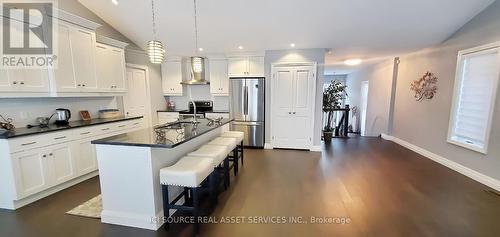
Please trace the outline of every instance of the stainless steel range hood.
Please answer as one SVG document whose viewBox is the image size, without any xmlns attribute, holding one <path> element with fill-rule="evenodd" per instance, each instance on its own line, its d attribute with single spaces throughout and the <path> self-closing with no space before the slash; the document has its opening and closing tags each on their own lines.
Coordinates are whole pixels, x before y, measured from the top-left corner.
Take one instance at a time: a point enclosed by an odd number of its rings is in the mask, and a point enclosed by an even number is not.
<svg viewBox="0 0 500 237">
<path fill-rule="evenodd" d="M 182 81 L 181 84 L 192 85 L 206 85 L 210 84 L 209 81 L 205 81 L 205 58 L 203 57 L 199 57 L 195 56 L 197 57 L 191 57 L 189 63 L 190 72 L 191 80 L 187 81 Z"/>
</svg>

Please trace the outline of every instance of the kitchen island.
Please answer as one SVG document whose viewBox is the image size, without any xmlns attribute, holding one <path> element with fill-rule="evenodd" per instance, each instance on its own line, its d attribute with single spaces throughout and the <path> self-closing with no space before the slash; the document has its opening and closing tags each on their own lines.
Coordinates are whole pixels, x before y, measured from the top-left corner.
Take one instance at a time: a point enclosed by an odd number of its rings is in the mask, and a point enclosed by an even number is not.
<svg viewBox="0 0 500 237">
<path fill-rule="evenodd" d="M 155 230 L 161 227 L 163 217 L 161 185 L 159 179 L 159 172 L 161 168 L 171 166 L 188 153 L 192 152 L 229 129 L 230 119 L 223 119 L 218 122 L 207 119 L 198 119 L 199 123 L 195 125 L 188 120 L 177 122 L 155 127 L 143 129 L 133 132 L 98 140 L 92 141 L 92 144 L 96 144 L 96 150 L 98 162 L 103 208 L 101 215 L 101 222 L 106 223 Z M 169 192 L 170 199 L 177 195 L 183 190 L 173 186 Z"/>
</svg>

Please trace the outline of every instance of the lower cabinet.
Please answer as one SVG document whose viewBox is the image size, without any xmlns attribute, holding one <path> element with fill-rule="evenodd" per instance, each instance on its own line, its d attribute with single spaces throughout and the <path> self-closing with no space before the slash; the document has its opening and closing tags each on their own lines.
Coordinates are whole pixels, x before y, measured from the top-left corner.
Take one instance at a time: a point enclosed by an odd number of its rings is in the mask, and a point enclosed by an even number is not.
<svg viewBox="0 0 500 237">
<path fill-rule="evenodd" d="M 15 178 L 16 198 L 20 199 L 31 194 L 33 194 L 48 188 L 50 182 L 48 166 L 46 158 L 46 150 L 36 149 L 38 150 L 34 150 L 17 153 L 12 155 L 12 163 L 14 171 Z"/>
<path fill-rule="evenodd" d="M 14 174 L 16 174 L 16 182 L 17 198 L 19 199 L 32 194 L 43 190 L 55 185 L 68 181 L 76 176 L 75 168 L 73 159 L 74 157 L 72 146 L 68 143 L 64 143 L 43 148 L 17 153 L 12 155 L 14 170 Z"/>
<path fill-rule="evenodd" d="M 63 131 L 66 140 L 56 140 L 61 134 L 55 133 L 40 135 L 36 135 L 11 140 L 0 140 L 0 166 L 6 169 L 0 169 L 5 173 L 0 173 L 0 208 L 14 209 L 12 203 L 29 197 L 77 178 L 98 170 L 95 145 L 91 144 L 92 140 L 134 131 L 142 128 L 143 119 L 132 120 L 112 123 L 67 131 Z M 44 144 L 43 140 L 50 140 Z M 54 140 L 49 138 L 55 136 Z M 28 144 L 32 146 L 21 146 Z"/>
<path fill-rule="evenodd" d="M 75 158 L 76 162 L 77 172 L 80 175 L 86 174 L 91 172 L 97 170 L 97 160 L 96 156 L 95 145 L 91 144 L 91 140 L 95 140 L 93 139 L 86 139 L 84 140 L 75 142 L 74 151 L 75 149 Z"/>
</svg>

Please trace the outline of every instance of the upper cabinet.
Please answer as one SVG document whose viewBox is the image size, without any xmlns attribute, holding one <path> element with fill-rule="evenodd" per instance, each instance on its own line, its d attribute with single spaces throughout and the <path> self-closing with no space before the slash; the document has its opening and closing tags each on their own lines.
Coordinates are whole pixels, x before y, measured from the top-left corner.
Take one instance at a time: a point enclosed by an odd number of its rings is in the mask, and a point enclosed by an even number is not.
<svg viewBox="0 0 500 237">
<path fill-rule="evenodd" d="M 35 92 L 38 93 L 48 93 L 50 89 L 49 77 L 49 73 L 48 68 L 43 68 L 39 69 L 0 69 L 0 92 L 17 92 L 27 94 Z M 11 34 L 10 39 L 14 41 L 18 40 L 18 46 L 23 44 L 23 23 L 19 24 L 11 24 L 12 28 L 10 32 Z M 6 24 L 7 21 L 4 20 L 2 24 Z"/>
<path fill-rule="evenodd" d="M 126 69 L 125 62 L 124 49 L 119 47 L 112 46 L 100 43 L 98 43 L 95 48 L 96 52 L 96 59 L 97 63 L 96 68 L 97 78 L 99 83 L 98 87 L 100 91 L 105 92 L 114 92 L 123 93 L 127 91 L 126 84 L 126 80 L 125 73 Z"/>
<path fill-rule="evenodd" d="M 162 82 L 163 94 L 166 96 L 183 96 L 183 88 L 181 83 L 183 78 L 182 69 L 182 60 L 166 60 L 161 66 L 162 78 Z"/>
<path fill-rule="evenodd" d="M 248 57 L 232 57 L 228 59 L 228 73 L 229 77 L 264 77 L 264 57 L 260 56 L 250 56 Z"/>
<path fill-rule="evenodd" d="M 0 97 L 30 97 L 87 96 L 106 96 L 127 93 L 125 72 L 126 68 L 125 59 L 125 48 L 128 44 L 108 38 L 96 35 L 95 31 L 100 25 L 78 16 L 59 10 L 57 17 L 51 16 L 57 32 L 53 34 L 56 38 L 54 47 L 57 65 L 46 68 L 36 69 L 0 69 Z M 10 24 L 15 27 L 11 32 L 11 40 L 18 40 L 18 44 L 23 43 L 23 24 Z M 46 26 L 42 32 L 47 36 L 50 32 Z"/>
<path fill-rule="evenodd" d="M 209 59 L 209 70 L 210 90 L 211 94 L 217 96 L 228 96 L 229 92 L 229 88 L 228 65 L 228 60 L 224 59 Z"/>
<path fill-rule="evenodd" d="M 81 92 L 98 92 L 96 72 L 96 60 L 94 50 L 96 42 L 96 36 L 94 32 L 87 30 L 71 24 L 59 22 L 58 25 L 58 65 L 53 71 L 53 79 L 55 86 L 56 93 Z"/>
</svg>

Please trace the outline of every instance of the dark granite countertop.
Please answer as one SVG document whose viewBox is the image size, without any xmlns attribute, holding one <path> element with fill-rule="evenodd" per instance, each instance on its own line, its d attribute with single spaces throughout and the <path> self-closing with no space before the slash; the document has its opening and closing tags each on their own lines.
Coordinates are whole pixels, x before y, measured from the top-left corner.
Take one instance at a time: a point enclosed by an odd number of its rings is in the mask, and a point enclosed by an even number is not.
<svg viewBox="0 0 500 237">
<path fill-rule="evenodd" d="M 166 109 L 164 110 L 157 110 L 157 112 L 186 112 L 190 110 L 184 109 L 178 109 L 170 110 Z"/>
<path fill-rule="evenodd" d="M 190 119 L 181 120 L 182 124 L 180 126 L 166 127 L 147 128 L 132 132 L 92 141 L 92 144 L 119 145 L 124 146 L 156 147 L 159 148 L 173 148 L 186 142 L 220 127 L 231 122 L 233 119 L 224 119 L 219 122 L 221 123 L 214 124 L 208 123 L 211 121 L 207 119 L 198 119 L 199 123 L 195 128 L 193 124 L 189 123 Z M 178 124 L 177 122 L 169 124 Z"/>
<path fill-rule="evenodd" d="M 67 125 L 63 126 L 59 126 L 54 124 L 52 124 L 47 127 L 38 127 L 38 126 L 30 128 L 25 127 L 23 128 L 17 128 L 11 131 L 7 131 L 1 132 L 3 130 L 0 130 L 0 139 L 6 139 L 24 136 L 34 135 L 39 134 L 60 131 L 68 129 L 80 128 L 84 127 L 89 126 L 99 125 L 108 123 L 117 122 L 142 118 L 143 116 L 128 117 L 123 116 L 111 119 L 94 119 L 87 121 L 79 120 L 81 121 L 72 121 Z"/>
</svg>

